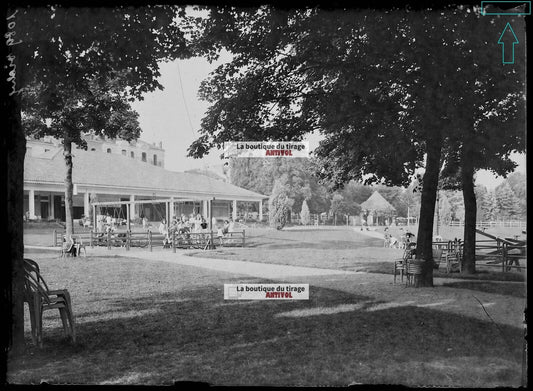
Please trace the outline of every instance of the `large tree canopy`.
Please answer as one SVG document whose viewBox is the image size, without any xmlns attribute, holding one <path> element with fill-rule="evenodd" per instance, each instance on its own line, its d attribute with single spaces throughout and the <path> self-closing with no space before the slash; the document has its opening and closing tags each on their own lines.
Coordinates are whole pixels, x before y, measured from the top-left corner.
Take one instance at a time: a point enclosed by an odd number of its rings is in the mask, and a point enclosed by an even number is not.
<svg viewBox="0 0 533 391">
<path fill-rule="evenodd" d="M 72 234 L 72 143 L 86 149 L 86 145 L 81 136 L 82 132 L 90 131 L 112 137 L 121 136 L 128 140 L 137 138 L 140 131 L 136 115 L 129 106 L 129 100 L 142 98 L 142 94 L 162 87 L 157 80 L 159 76 L 159 62 L 188 56 L 185 37 L 179 26 L 185 11 L 177 6 L 163 6 L 92 8 L 61 7 L 55 6 L 31 7 L 12 9 L 8 13 L 11 22 L 16 28 L 16 35 L 10 37 L 10 55 L 16 67 L 15 93 L 19 106 L 13 116 L 19 118 L 22 112 L 22 122 L 14 121 L 13 133 L 37 136 L 50 135 L 60 138 L 63 143 L 66 168 L 65 179 L 66 234 Z M 22 263 L 22 239 L 18 237 L 12 242 L 13 296 L 13 344 L 19 347 L 23 342 L 23 307 L 21 291 L 23 282 Z M 10 161 L 12 172 L 22 175 L 24 154 L 21 149 L 17 158 Z M 12 192 L 22 200 L 22 183 L 13 183 Z M 25 146 L 24 139 L 17 141 L 17 148 Z M 17 213 L 14 218 L 22 220 L 22 213 Z"/>
<path fill-rule="evenodd" d="M 187 55 L 184 35 L 178 24 L 178 14 L 184 15 L 184 11 L 172 6 L 93 8 L 59 7 L 49 6 L 15 10 L 20 42 L 14 49 L 20 71 L 18 84 L 21 88 L 21 105 L 23 125 L 25 133 L 37 137 L 51 135 L 63 141 L 66 165 L 65 196 L 67 236 L 72 233 L 72 142 L 82 148 L 87 148 L 81 134 L 89 131 L 111 137 L 121 137 L 127 140 L 135 139 L 141 134 L 136 115 L 129 106 L 128 99 L 142 99 L 142 94 L 162 87 L 157 80 L 159 76 L 159 62 Z"/>
<path fill-rule="evenodd" d="M 472 180 L 475 169 L 486 168 L 502 173 L 513 169 L 510 152 L 523 150 L 523 130 L 515 124 L 523 105 L 524 56 L 517 52 L 515 67 L 503 66 L 495 43 L 504 27 L 498 18 L 482 17 L 477 9 L 464 7 L 420 12 L 406 10 L 382 11 L 333 12 L 316 9 L 280 11 L 267 6 L 256 9 L 212 8 L 197 43 L 200 53 L 215 51 L 222 47 L 233 53 L 233 61 L 220 66 L 201 86 L 200 96 L 212 104 L 202 122 L 201 136 L 189 147 L 190 156 L 201 157 L 219 143 L 236 140 L 298 140 L 311 131 L 321 131 L 326 137 L 316 152 L 322 163 L 321 176 L 341 186 L 352 179 L 407 186 L 418 168 L 424 167 L 417 256 L 430 261 L 433 220 L 439 175 L 444 165 L 459 178 L 466 195 L 473 194 Z M 431 286 L 430 268 L 424 268 L 424 283 Z M 517 34 L 523 37 L 523 25 L 519 19 L 515 25 Z"/>
</svg>

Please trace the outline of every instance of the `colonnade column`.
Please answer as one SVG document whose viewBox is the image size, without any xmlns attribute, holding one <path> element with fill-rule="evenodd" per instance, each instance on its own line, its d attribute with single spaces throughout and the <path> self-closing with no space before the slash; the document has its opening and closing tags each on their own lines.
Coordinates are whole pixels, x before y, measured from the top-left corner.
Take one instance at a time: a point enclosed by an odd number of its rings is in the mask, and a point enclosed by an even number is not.
<svg viewBox="0 0 533 391">
<path fill-rule="evenodd" d="M 89 217 L 90 213 L 90 206 L 89 197 L 89 193 L 87 190 L 84 194 L 84 215 L 85 217 Z"/>
<path fill-rule="evenodd" d="M 237 220 L 237 200 L 233 200 L 232 207 L 233 207 L 232 214 L 232 218 L 234 222 Z"/>
<path fill-rule="evenodd" d="M 135 201 L 135 195 L 131 194 L 130 197 L 130 204 L 126 205 L 129 210 L 129 218 L 132 220 L 136 219 L 138 217 L 136 213 L 134 201 Z"/>
<path fill-rule="evenodd" d="M 32 189 L 30 189 L 29 192 L 29 218 L 31 219 L 35 219 L 35 191 Z"/>
</svg>

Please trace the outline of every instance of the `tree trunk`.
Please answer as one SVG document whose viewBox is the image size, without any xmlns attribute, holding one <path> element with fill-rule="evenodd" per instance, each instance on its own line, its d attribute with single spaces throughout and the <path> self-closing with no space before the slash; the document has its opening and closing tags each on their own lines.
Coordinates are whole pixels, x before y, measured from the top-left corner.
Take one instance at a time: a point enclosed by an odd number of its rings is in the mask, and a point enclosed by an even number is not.
<svg viewBox="0 0 533 391">
<path fill-rule="evenodd" d="M 417 286 L 428 287 L 433 286 L 433 267 L 432 244 L 432 237 L 434 220 L 436 197 L 439 176 L 442 142 L 441 135 L 434 135 L 427 142 L 427 150 L 426 167 L 423 179 L 423 183 L 417 240 L 416 258 L 424 261 L 422 267 L 422 274 L 416 284 Z"/>
<path fill-rule="evenodd" d="M 72 159 L 72 142 L 67 129 L 64 134 L 64 150 L 63 152 L 66 166 L 65 187 L 65 214 L 66 232 L 67 238 L 74 233 L 73 226 L 73 193 L 72 170 L 73 166 Z"/>
<path fill-rule="evenodd" d="M 23 299 L 24 279 L 23 258 L 24 254 L 23 229 L 24 202 L 23 183 L 24 161 L 26 146 L 26 142 L 21 123 L 20 100 L 20 95 L 17 91 L 21 88 L 21 73 L 20 60 L 14 53 L 11 46 L 7 43 L 2 45 L 2 57 L 4 61 L 2 85 L 3 106 L 6 114 L 3 118 L 8 122 L 1 133 L 0 140 L 1 171 L 3 175 L 4 184 L 0 193 L 2 237 L 5 244 L 2 265 L 2 310 L 6 323 L 10 322 L 10 330 L 3 334 L 2 341 L 5 353 L 9 350 L 13 353 L 17 354 L 23 351 L 24 343 L 24 304 Z M 7 18 L 11 22 L 16 22 L 16 13 Z M 3 26 L 3 32 L 6 33 L 7 22 Z M 2 371 L 2 377 L 7 372 Z M 15 79 L 11 76 L 15 73 Z"/>
<path fill-rule="evenodd" d="M 467 274 L 473 274 L 476 272 L 475 263 L 476 229 L 477 207 L 476 198 L 474 188 L 474 170 L 470 159 L 464 157 L 462 161 L 461 180 L 465 210 L 464 239 L 464 248 L 462 264 L 462 273 Z"/>
</svg>

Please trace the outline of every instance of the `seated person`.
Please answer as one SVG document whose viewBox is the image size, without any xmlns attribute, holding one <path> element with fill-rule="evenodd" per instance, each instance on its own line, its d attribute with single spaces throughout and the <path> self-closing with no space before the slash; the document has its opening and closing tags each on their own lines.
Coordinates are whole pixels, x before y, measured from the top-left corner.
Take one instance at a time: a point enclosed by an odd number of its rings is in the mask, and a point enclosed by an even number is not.
<svg viewBox="0 0 533 391">
<path fill-rule="evenodd" d="M 229 226 L 230 224 L 228 220 L 225 220 L 223 225 L 222 230 L 223 235 L 224 235 L 228 234 L 229 230 Z"/>
<path fill-rule="evenodd" d="M 190 229 L 187 223 L 188 222 L 179 222 L 177 226 L 178 234 L 188 234 L 190 231 Z"/>
<path fill-rule="evenodd" d="M 66 243 L 64 245 L 65 253 L 75 257 L 77 256 L 79 245 L 77 245 L 75 239 L 70 235 L 69 234 L 69 239 L 67 243 L 65 236 L 64 238 L 63 238 Z"/>
<path fill-rule="evenodd" d="M 201 227 L 202 231 L 206 231 L 208 227 L 207 221 L 202 216 Z"/>
</svg>

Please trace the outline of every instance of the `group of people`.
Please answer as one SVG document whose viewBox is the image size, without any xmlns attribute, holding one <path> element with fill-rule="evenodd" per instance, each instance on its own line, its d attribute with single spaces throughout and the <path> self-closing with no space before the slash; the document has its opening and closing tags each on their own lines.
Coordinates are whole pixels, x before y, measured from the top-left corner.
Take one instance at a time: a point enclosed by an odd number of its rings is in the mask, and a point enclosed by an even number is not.
<svg viewBox="0 0 533 391">
<path fill-rule="evenodd" d="M 97 232 L 100 233 L 106 233 L 106 234 L 110 232 L 113 233 L 116 231 L 116 219 L 112 217 L 108 212 L 105 216 L 103 215 L 98 215 L 97 218 Z"/>
<path fill-rule="evenodd" d="M 167 224 L 166 219 L 163 218 L 158 228 L 158 232 L 163 235 L 165 235 L 164 245 L 170 244 L 174 233 L 187 237 L 190 232 L 199 233 L 207 232 L 208 224 L 204 217 L 200 214 L 195 215 L 191 213 L 188 218 L 184 213 L 179 219 L 174 216 L 170 224 Z"/>
<path fill-rule="evenodd" d="M 182 214 L 180 218 L 173 217 L 172 221 L 168 225 L 166 219 L 162 219 L 159 225 L 158 230 L 159 233 L 165 236 L 164 245 L 167 246 L 171 244 L 174 233 L 181 236 L 181 237 L 188 238 L 190 233 L 197 233 L 204 234 L 208 232 L 208 224 L 205 218 L 200 214 L 195 215 L 191 213 L 188 218 L 185 214 Z M 219 225 L 217 219 L 213 217 L 212 222 L 213 228 L 217 230 L 217 237 L 221 238 L 233 230 L 232 225 L 232 220 L 225 220 L 223 224 Z"/>
<path fill-rule="evenodd" d="M 408 231 L 401 236 L 400 240 L 392 235 L 388 232 L 388 228 L 385 228 L 384 247 L 399 248 L 405 249 L 409 247 L 410 244 L 414 242 L 415 235 Z"/>
</svg>

